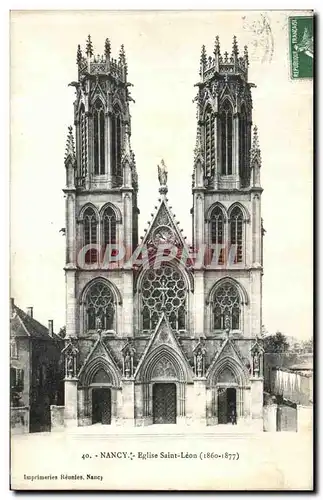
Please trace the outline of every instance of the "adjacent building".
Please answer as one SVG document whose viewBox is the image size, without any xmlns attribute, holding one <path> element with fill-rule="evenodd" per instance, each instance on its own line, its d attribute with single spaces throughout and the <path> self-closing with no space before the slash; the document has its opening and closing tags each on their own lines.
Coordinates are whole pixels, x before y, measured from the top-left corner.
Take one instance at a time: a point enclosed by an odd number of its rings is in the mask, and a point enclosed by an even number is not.
<svg viewBox="0 0 323 500">
<path fill-rule="evenodd" d="M 11 427 L 13 432 L 21 432 L 50 431 L 50 404 L 64 405 L 64 375 L 61 351 L 64 346 L 62 339 L 53 332 L 53 321 L 49 320 L 47 328 L 36 320 L 33 316 L 33 308 L 29 306 L 26 313 L 14 303 L 14 299 L 11 299 L 10 322 L 10 387 L 11 409 Z"/>
</svg>

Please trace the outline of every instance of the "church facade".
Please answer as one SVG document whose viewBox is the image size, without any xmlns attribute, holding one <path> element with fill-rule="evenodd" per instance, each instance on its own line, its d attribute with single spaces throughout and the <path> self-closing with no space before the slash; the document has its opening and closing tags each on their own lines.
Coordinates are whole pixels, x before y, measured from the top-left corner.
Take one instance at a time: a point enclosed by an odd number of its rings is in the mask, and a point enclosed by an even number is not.
<svg viewBox="0 0 323 500">
<path fill-rule="evenodd" d="M 263 391 L 263 351 L 261 346 L 262 284 L 263 271 L 260 167 L 261 159 L 256 127 L 252 132 L 252 84 L 248 80 L 248 55 L 246 47 L 241 56 L 235 37 L 231 54 L 221 52 L 218 37 L 209 58 L 203 45 L 200 63 L 200 77 L 197 86 L 197 137 L 195 146 L 192 182 L 192 245 L 187 245 L 168 201 L 167 168 L 163 160 L 158 168 L 160 186 L 157 204 L 144 237 L 138 242 L 138 179 L 135 157 L 130 145 L 131 123 L 129 105 L 132 100 L 125 52 L 122 46 L 117 60 L 112 57 L 110 43 L 107 38 L 102 56 L 95 56 L 90 35 L 83 53 L 79 45 L 77 53 L 78 80 L 69 84 L 75 87 L 74 128 L 69 128 L 65 158 L 66 184 L 64 190 L 66 202 L 66 334 L 64 351 L 65 361 L 65 425 L 117 424 L 121 425 L 188 424 L 213 425 L 244 422 L 262 425 Z"/>
</svg>

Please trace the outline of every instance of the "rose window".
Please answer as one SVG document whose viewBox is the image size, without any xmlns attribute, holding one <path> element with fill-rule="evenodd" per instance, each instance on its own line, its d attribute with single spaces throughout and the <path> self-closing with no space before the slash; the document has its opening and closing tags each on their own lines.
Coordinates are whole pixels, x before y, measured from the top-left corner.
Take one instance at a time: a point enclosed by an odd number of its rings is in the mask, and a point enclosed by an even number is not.
<svg viewBox="0 0 323 500">
<path fill-rule="evenodd" d="M 181 273 L 179 271 L 168 266 L 163 266 L 156 270 L 148 270 L 143 279 L 141 292 L 142 298 L 142 325 L 144 330 L 153 330 L 157 324 L 163 311 L 164 311 L 173 330 L 181 330 L 186 328 L 186 308 L 187 288 Z"/>
</svg>

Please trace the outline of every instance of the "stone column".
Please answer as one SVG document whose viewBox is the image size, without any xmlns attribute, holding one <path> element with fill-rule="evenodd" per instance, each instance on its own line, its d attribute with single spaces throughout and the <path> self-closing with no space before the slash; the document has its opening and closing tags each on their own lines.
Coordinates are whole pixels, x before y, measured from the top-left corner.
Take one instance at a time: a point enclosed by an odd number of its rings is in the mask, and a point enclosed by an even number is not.
<svg viewBox="0 0 323 500">
<path fill-rule="evenodd" d="M 194 236 L 195 234 L 194 243 L 195 247 L 194 252 L 198 251 L 201 245 L 205 244 L 204 231 L 204 223 L 205 225 L 204 218 L 205 220 L 204 211 L 204 188 L 195 188 L 194 193 L 195 200 L 194 206 L 195 204 L 194 219 Z"/>
<path fill-rule="evenodd" d="M 261 231 L 262 233 L 261 226 L 261 204 L 259 192 L 253 195 L 252 206 L 252 238 L 253 256 L 252 254 L 253 260 L 253 265 L 261 266 Z"/>
<path fill-rule="evenodd" d="M 70 190 L 65 189 L 66 199 L 66 265 L 76 265 L 76 221 L 75 198 L 75 188 L 68 189 Z"/>
<path fill-rule="evenodd" d="M 135 420 L 135 414 L 134 409 L 135 405 L 134 386 L 134 379 L 122 379 L 122 406 L 121 410 L 122 420 L 122 425 L 134 426 Z"/>
<path fill-rule="evenodd" d="M 70 338 L 77 337 L 76 330 L 76 297 L 75 288 L 76 270 L 73 268 L 70 269 L 66 267 L 65 270 L 66 292 L 66 337 Z"/>
<path fill-rule="evenodd" d="M 239 189 L 240 188 L 239 165 L 239 116 L 236 112 L 233 116 L 233 136 L 232 153 L 233 169 L 232 168 L 235 184 L 235 188 Z"/>
<path fill-rule="evenodd" d="M 94 168 L 94 143 L 93 139 L 94 135 L 93 126 L 93 118 L 91 113 L 86 111 L 85 116 L 86 114 L 87 124 L 87 141 L 88 155 L 88 159 L 87 170 L 85 180 L 85 185 L 86 189 L 89 189 L 91 180 L 92 176 L 93 178 Z"/>
<path fill-rule="evenodd" d="M 249 387 L 242 389 L 243 405 L 243 415 L 241 415 L 245 420 L 250 419 L 251 415 L 251 388 Z"/>
<path fill-rule="evenodd" d="M 105 115 L 105 122 L 106 124 L 105 131 L 106 149 L 105 147 L 106 154 L 107 184 L 107 188 L 110 189 L 112 188 L 112 169 L 111 154 L 112 132 L 112 117 L 111 112 L 107 112 Z"/>
<path fill-rule="evenodd" d="M 195 398 L 194 403 L 193 422 L 198 425 L 206 425 L 206 378 L 200 379 L 194 379 L 194 394 Z"/>
<path fill-rule="evenodd" d="M 64 415 L 65 427 L 76 427 L 78 424 L 78 418 L 77 411 L 78 407 L 77 400 L 77 384 L 78 380 L 75 376 L 75 378 L 64 378 L 65 390 L 65 404 Z"/>
<path fill-rule="evenodd" d="M 263 419 L 263 378 L 250 378 L 251 386 L 251 413 L 252 419 Z"/>
</svg>

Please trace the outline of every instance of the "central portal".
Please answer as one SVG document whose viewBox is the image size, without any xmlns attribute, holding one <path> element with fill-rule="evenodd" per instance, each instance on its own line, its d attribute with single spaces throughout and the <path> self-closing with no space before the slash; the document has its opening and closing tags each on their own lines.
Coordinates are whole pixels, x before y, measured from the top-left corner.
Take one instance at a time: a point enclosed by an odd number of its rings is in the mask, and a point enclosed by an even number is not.
<svg viewBox="0 0 323 500">
<path fill-rule="evenodd" d="M 219 388 L 218 391 L 218 424 L 225 424 L 230 423 L 235 424 L 237 420 L 236 407 L 236 388 Z"/>
<path fill-rule="evenodd" d="M 176 424 L 176 384 L 172 383 L 156 383 L 153 387 L 153 424 Z"/>
<path fill-rule="evenodd" d="M 107 425 L 111 424 L 111 390 L 107 388 L 101 388 L 99 389 L 93 389 L 92 394 L 92 422 L 93 424 L 97 423 L 101 423 Z"/>
</svg>

